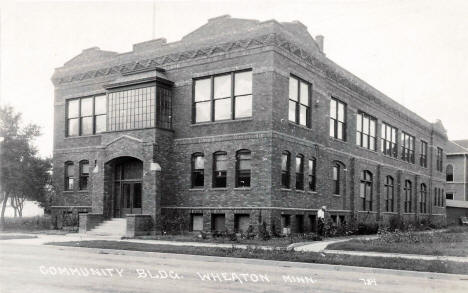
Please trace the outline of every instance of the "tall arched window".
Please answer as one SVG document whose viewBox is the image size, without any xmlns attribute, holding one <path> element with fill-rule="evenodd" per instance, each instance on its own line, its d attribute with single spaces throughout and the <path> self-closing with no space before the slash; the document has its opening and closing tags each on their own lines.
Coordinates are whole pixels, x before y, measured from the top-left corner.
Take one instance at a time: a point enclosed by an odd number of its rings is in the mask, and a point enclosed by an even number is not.
<svg viewBox="0 0 468 293">
<path fill-rule="evenodd" d="M 385 199 L 385 208 L 386 212 L 393 212 L 394 210 L 394 179 L 390 176 L 386 176 L 386 179 L 384 187 L 385 189 L 384 193 Z"/>
<path fill-rule="evenodd" d="M 218 188 L 222 188 L 227 187 L 227 154 L 226 152 L 216 152 L 213 156 L 213 187 Z"/>
<path fill-rule="evenodd" d="M 371 172 L 367 170 L 365 170 L 361 173 L 360 192 L 360 197 L 362 201 L 362 210 L 367 211 L 372 211 L 373 197 L 373 177 Z"/>
<path fill-rule="evenodd" d="M 79 189 L 82 190 L 86 190 L 88 189 L 89 169 L 89 161 L 85 160 L 81 160 L 79 164 Z"/>
<path fill-rule="evenodd" d="M 404 209 L 405 213 L 410 213 L 412 210 L 412 185 L 411 181 L 407 180 L 405 182 L 404 190 L 405 198 L 404 205 Z"/>
<path fill-rule="evenodd" d="M 308 169 L 309 187 L 311 191 L 315 191 L 316 189 L 316 170 L 317 166 L 316 165 L 316 160 L 317 159 L 313 158 L 309 160 L 308 167 L 309 167 Z"/>
<path fill-rule="evenodd" d="M 295 165 L 296 171 L 296 189 L 299 190 L 304 190 L 304 157 L 302 154 L 298 154 L 296 157 L 296 167 Z"/>
<path fill-rule="evenodd" d="M 453 182 L 453 176 L 454 170 L 452 165 L 450 163 L 448 166 L 447 164 L 446 171 L 446 181 L 449 182 Z"/>
<path fill-rule="evenodd" d="M 420 196 L 419 200 L 420 208 L 420 213 L 426 213 L 427 211 L 427 189 L 425 184 L 423 182 L 420 186 Z"/>
<path fill-rule="evenodd" d="M 281 184 L 282 188 L 290 188 L 290 153 L 287 151 L 283 151 L 281 159 Z"/>
<path fill-rule="evenodd" d="M 236 154 L 236 187 L 250 187 L 251 185 L 251 151 L 249 150 L 239 150 Z"/>
<path fill-rule="evenodd" d="M 74 170 L 74 166 L 73 162 L 69 162 L 71 161 L 67 162 L 66 162 L 64 166 L 65 167 L 64 174 L 65 175 L 64 182 L 64 190 L 69 191 L 73 190 L 74 188 L 74 175 L 75 177 Z"/>
<path fill-rule="evenodd" d="M 204 162 L 205 162 L 203 153 L 193 153 L 191 159 L 191 186 L 192 188 L 203 187 L 204 185 Z"/>
</svg>

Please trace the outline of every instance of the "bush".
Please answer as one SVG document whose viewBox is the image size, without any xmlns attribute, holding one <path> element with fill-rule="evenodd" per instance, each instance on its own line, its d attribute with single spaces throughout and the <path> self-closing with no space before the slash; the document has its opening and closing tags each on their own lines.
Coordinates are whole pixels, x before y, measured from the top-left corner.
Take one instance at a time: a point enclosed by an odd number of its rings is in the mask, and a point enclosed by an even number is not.
<svg viewBox="0 0 468 293">
<path fill-rule="evenodd" d="M 258 228 L 258 238 L 264 241 L 269 240 L 271 238 L 270 234 L 267 229 L 267 225 L 266 222 L 263 222 Z"/>
<path fill-rule="evenodd" d="M 376 223 L 359 223 L 357 229 L 357 234 L 360 235 L 364 235 L 375 234 L 377 233 L 379 229 L 379 225 Z"/>
<path fill-rule="evenodd" d="M 399 215 L 394 215 L 390 218 L 389 223 L 389 228 L 391 231 L 400 230 L 406 230 L 406 228 L 401 216 Z"/>
</svg>

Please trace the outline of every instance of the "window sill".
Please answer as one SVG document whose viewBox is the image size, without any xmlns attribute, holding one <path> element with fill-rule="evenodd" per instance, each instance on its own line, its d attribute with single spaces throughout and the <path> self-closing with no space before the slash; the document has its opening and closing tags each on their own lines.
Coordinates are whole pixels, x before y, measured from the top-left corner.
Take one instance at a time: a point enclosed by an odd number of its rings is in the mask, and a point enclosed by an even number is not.
<svg viewBox="0 0 468 293">
<path fill-rule="evenodd" d="M 301 193 L 305 193 L 305 191 L 300 189 L 299 190 L 297 189 L 294 191 Z"/>
<path fill-rule="evenodd" d="M 330 136 L 328 137 L 333 141 L 339 142 L 341 143 L 345 143 L 346 145 L 347 141 L 342 139 L 341 139 Z"/>
<path fill-rule="evenodd" d="M 225 187 L 220 187 L 218 188 L 217 186 L 216 188 L 212 188 L 211 190 L 216 191 L 226 191 L 229 189 Z"/>
<path fill-rule="evenodd" d="M 337 194 L 332 194 L 332 196 L 336 197 L 340 197 L 343 195 Z"/>
<path fill-rule="evenodd" d="M 317 191 L 307 191 L 308 193 L 313 194 L 317 194 Z"/>
<path fill-rule="evenodd" d="M 79 190 L 76 192 L 83 193 L 87 193 L 90 191 L 86 189 L 87 190 Z"/>
<path fill-rule="evenodd" d="M 224 124 L 229 123 L 243 122 L 248 121 L 253 121 L 253 117 L 246 117 L 248 118 L 230 119 L 228 120 L 212 121 L 203 122 L 193 123 L 189 126 L 193 127 L 210 125 Z"/>
<path fill-rule="evenodd" d="M 281 191 L 292 191 L 292 189 L 288 188 L 280 188 Z"/>
<path fill-rule="evenodd" d="M 383 214 L 398 214 L 398 212 L 380 212 Z"/>
<path fill-rule="evenodd" d="M 288 124 L 301 128 L 307 130 L 311 131 L 312 129 L 313 128 L 309 127 L 293 122 L 289 120 L 288 119 Z"/>
<path fill-rule="evenodd" d="M 250 191 L 251 189 L 251 187 L 237 187 L 235 188 L 234 189 L 234 190 L 239 191 Z"/>
<path fill-rule="evenodd" d="M 206 189 L 202 188 L 190 188 L 189 191 L 203 191 Z"/>
<path fill-rule="evenodd" d="M 63 193 L 73 193 L 76 191 L 72 190 L 63 190 Z"/>
<path fill-rule="evenodd" d="M 356 145 L 358 148 L 364 150 L 369 151 L 374 153 L 378 153 L 378 151 L 376 150 L 371 149 L 363 147 L 364 146 Z"/>
<path fill-rule="evenodd" d="M 67 136 L 63 138 L 66 140 L 84 138 L 98 137 L 102 134 L 101 133 L 99 134 L 86 135 L 78 136 Z"/>
</svg>

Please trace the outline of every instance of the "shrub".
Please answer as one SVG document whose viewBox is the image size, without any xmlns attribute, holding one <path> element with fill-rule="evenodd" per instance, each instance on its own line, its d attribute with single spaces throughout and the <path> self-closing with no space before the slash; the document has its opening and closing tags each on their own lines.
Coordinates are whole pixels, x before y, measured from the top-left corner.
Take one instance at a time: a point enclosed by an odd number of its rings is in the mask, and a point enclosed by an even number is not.
<svg viewBox="0 0 468 293">
<path fill-rule="evenodd" d="M 264 241 L 269 240 L 271 238 L 270 234 L 267 229 L 267 225 L 265 221 L 264 220 L 260 226 L 259 224 L 258 231 L 258 238 Z"/>
<path fill-rule="evenodd" d="M 359 223 L 357 229 L 357 234 L 360 235 L 364 235 L 375 234 L 378 232 L 379 226 L 377 223 Z"/>
<path fill-rule="evenodd" d="M 399 215 L 394 215 L 390 218 L 389 223 L 389 228 L 391 231 L 400 230 L 405 230 L 405 228 L 406 228 L 401 216 Z"/>
</svg>

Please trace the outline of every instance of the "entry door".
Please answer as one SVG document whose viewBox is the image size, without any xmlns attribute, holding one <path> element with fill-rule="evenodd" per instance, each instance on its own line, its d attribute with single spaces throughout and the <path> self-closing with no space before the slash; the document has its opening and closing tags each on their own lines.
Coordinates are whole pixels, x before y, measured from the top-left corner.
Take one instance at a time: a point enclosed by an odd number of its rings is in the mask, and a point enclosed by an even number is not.
<svg viewBox="0 0 468 293">
<path fill-rule="evenodd" d="M 142 214 L 142 187 L 140 182 L 137 183 L 122 183 L 121 187 L 122 203 L 121 202 L 122 210 L 122 216 L 126 216 L 128 214 Z"/>
</svg>

